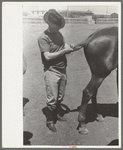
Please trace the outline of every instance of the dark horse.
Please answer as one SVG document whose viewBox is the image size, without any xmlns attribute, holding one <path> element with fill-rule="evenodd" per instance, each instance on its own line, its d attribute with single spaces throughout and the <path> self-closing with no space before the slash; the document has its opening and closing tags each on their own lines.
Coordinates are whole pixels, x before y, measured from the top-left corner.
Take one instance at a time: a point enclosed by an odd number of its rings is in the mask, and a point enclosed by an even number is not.
<svg viewBox="0 0 123 150">
<path fill-rule="evenodd" d="M 84 134 L 88 134 L 89 132 L 85 125 L 86 113 L 87 105 L 90 99 L 92 100 L 92 104 L 95 116 L 97 121 L 103 121 L 104 119 L 102 115 L 98 113 L 97 102 L 96 97 L 98 88 L 106 77 L 111 73 L 111 71 L 117 68 L 117 74 L 118 72 L 118 27 L 112 27 L 108 28 L 105 28 L 98 31 L 89 36 L 85 41 L 79 44 L 75 45 L 74 49 L 75 51 L 81 49 L 83 46 L 84 48 L 84 52 L 88 63 L 90 67 L 91 73 L 92 74 L 91 79 L 87 86 L 83 91 L 83 95 L 81 104 L 78 116 L 79 128 L 79 133 Z"/>
</svg>

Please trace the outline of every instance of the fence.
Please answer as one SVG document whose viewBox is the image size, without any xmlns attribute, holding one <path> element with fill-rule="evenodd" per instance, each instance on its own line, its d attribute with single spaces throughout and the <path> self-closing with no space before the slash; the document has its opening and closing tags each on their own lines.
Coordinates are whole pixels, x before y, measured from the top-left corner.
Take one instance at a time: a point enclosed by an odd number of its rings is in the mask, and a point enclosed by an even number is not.
<svg viewBox="0 0 123 150">
<path fill-rule="evenodd" d="M 41 18 L 23 18 L 23 23 L 25 23 L 38 24 L 45 23 L 43 19 Z"/>
<path fill-rule="evenodd" d="M 98 20 L 94 21 L 95 20 L 89 21 L 85 18 L 65 18 L 65 22 L 68 24 L 95 24 L 93 23 L 100 24 L 111 24 L 118 23 L 118 18 L 98 18 L 96 19 Z M 38 24 L 45 23 L 43 19 L 41 18 L 23 18 L 23 23 L 25 23 Z"/>
<path fill-rule="evenodd" d="M 65 21 L 68 25 L 69 23 L 72 24 L 72 23 L 75 24 L 88 24 L 88 20 L 87 19 L 75 18 L 65 18 Z M 23 18 L 23 23 L 31 23 L 34 24 L 32 23 L 36 24 L 45 23 L 43 19 L 41 18 Z"/>
<path fill-rule="evenodd" d="M 97 24 L 113 24 L 118 23 L 118 18 L 97 18 L 96 23 Z"/>
<path fill-rule="evenodd" d="M 66 17 L 65 22 L 69 24 L 69 23 L 72 24 L 88 24 L 88 20 L 87 19 L 75 18 L 67 18 Z"/>
</svg>

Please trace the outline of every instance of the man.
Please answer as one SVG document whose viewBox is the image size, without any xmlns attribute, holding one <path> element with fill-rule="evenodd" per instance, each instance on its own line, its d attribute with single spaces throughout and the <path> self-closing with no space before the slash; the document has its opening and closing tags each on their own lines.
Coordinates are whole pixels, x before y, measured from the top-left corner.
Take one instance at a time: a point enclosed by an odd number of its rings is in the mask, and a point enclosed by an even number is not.
<svg viewBox="0 0 123 150">
<path fill-rule="evenodd" d="M 39 36 L 38 41 L 39 46 L 41 53 L 42 62 L 44 66 L 44 78 L 46 87 L 47 101 L 47 106 L 45 110 L 43 110 L 43 111 L 46 116 L 47 121 L 46 122 L 47 127 L 54 132 L 57 132 L 55 125 L 55 116 L 57 116 L 57 120 L 63 121 L 67 121 L 66 120 L 60 113 L 60 105 L 63 100 L 64 94 L 65 94 L 65 90 L 67 79 L 66 70 L 67 62 L 65 54 L 67 54 L 73 51 L 73 49 L 64 42 L 64 39 L 62 35 L 59 31 L 60 29 L 64 27 L 65 23 L 65 19 L 55 10 L 54 9 L 50 9 L 49 11 L 45 13 L 44 17 L 44 21 L 48 24 L 48 29 L 46 30 Z"/>
</svg>

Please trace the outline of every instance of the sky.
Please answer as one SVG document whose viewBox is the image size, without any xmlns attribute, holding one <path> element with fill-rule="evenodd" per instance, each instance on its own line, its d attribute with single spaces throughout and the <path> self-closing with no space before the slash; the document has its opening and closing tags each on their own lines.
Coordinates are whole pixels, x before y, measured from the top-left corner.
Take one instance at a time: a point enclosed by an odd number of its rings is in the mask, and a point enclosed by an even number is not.
<svg viewBox="0 0 123 150">
<path fill-rule="evenodd" d="M 116 12 L 114 13 L 119 13 L 120 9 L 120 2 L 26 2 L 24 3 L 23 4 L 23 10 L 27 12 L 29 12 L 33 10 L 43 10 L 56 9 L 57 11 L 62 10 L 68 10 L 81 11 L 85 11 L 89 10 L 96 14 L 110 14 Z"/>
</svg>

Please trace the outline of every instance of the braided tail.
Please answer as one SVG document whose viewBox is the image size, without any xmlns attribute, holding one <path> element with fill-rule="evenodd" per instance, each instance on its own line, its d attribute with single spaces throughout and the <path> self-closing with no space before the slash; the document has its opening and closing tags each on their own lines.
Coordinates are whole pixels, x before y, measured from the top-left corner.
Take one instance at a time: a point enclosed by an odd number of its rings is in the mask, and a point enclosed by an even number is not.
<svg viewBox="0 0 123 150">
<path fill-rule="evenodd" d="M 75 51 L 79 50 L 86 45 L 86 40 L 78 44 L 73 47 L 71 46 L 70 44 L 71 48 L 75 49 L 73 50 Z"/>
<path fill-rule="evenodd" d="M 80 43 L 74 46 L 70 45 L 70 47 L 74 49 L 74 51 L 80 50 L 82 48 L 88 45 L 91 40 L 92 40 L 94 36 L 98 31 L 97 31 L 93 33 L 87 38 L 87 39 Z"/>
</svg>

